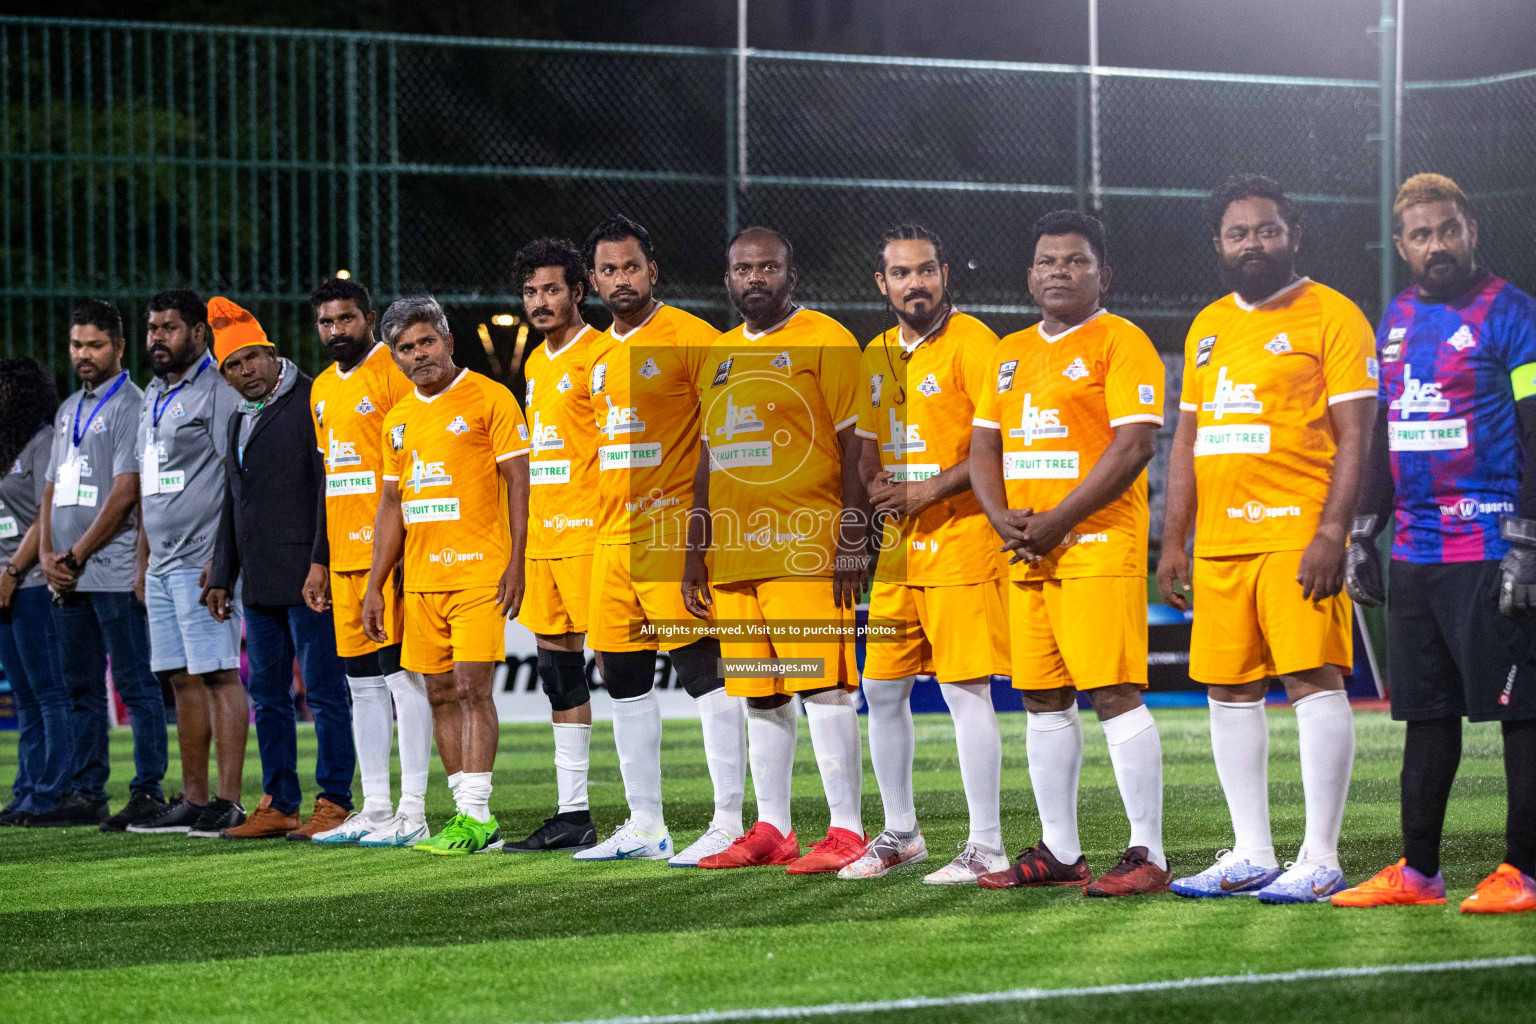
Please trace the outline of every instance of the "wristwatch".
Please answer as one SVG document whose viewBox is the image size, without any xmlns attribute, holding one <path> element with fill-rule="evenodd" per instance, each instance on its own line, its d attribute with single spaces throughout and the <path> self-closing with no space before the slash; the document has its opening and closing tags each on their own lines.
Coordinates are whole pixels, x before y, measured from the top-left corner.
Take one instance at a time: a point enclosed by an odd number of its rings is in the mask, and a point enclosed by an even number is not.
<svg viewBox="0 0 1536 1024">
<path fill-rule="evenodd" d="M 3 570 L 4 574 L 12 577 L 18 580 L 24 579 L 25 573 L 18 568 L 14 563 L 7 563 Z"/>
<path fill-rule="evenodd" d="M 84 563 L 76 560 L 73 550 L 71 549 L 65 553 L 59 561 L 72 572 L 77 573 L 83 571 Z"/>
</svg>

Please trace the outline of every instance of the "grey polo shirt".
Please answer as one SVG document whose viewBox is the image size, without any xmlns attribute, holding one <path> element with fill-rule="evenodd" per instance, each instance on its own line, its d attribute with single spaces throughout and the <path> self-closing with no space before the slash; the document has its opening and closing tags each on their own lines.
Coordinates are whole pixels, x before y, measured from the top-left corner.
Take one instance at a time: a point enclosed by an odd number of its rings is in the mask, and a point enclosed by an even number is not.
<svg viewBox="0 0 1536 1024">
<path fill-rule="evenodd" d="M 44 425 L 32 436 L 0 482 L 0 569 L 13 559 L 23 537 L 34 521 L 43 496 L 54 430 L 51 425 Z M 20 583 L 21 588 L 43 585 L 44 581 L 40 559 Z"/>
<path fill-rule="evenodd" d="M 56 503 L 50 511 L 53 550 L 64 554 L 87 530 L 105 505 L 116 475 L 139 472 L 138 429 L 143 392 L 122 374 L 123 384 L 106 400 L 118 377 L 103 383 L 98 390 L 76 392 L 64 401 L 57 417 L 46 479 L 58 487 L 60 467 L 73 459 L 80 462 L 80 492 L 78 504 L 61 506 Z M 136 513 L 130 510 L 117 534 L 91 556 L 76 587 L 80 592 L 131 592 L 135 569 Z M 79 445 L 74 444 L 78 411 Z"/>
<path fill-rule="evenodd" d="M 139 424 L 137 449 L 141 479 L 141 509 L 149 552 L 148 574 L 160 575 L 178 568 L 200 569 L 212 559 L 216 535 L 226 496 L 226 484 L 222 462 L 226 454 L 229 424 L 241 398 L 223 379 L 210 356 L 205 356 L 176 384 L 156 376 L 144 393 Z M 152 479 L 144 469 L 151 443 L 159 469 Z"/>
</svg>

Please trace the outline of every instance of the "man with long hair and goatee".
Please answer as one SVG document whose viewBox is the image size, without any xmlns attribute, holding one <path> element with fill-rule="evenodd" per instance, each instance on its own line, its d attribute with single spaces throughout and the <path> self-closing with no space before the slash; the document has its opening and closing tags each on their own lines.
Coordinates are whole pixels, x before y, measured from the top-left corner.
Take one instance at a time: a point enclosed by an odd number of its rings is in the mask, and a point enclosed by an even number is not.
<svg viewBox="0 0 1536 1024">
<path fill-rule="evenodd" d="M 0 360 L 0 485 L 0 631 L 0 663 L 13 692 L 18 731 L 17 772 L 12 787 L 13 797 L 0 812 L 0 825 L 24 826 L 32 816 L 51 810 L 63 799 L 72 770 L 74 745 L 70 722 L 71 700 L 59 669 L 46 582 L 40 567 L 38 513 L 41 507 L 58 400 L 52 380 L 33 359 L 22 357 Z"/>
</svg>

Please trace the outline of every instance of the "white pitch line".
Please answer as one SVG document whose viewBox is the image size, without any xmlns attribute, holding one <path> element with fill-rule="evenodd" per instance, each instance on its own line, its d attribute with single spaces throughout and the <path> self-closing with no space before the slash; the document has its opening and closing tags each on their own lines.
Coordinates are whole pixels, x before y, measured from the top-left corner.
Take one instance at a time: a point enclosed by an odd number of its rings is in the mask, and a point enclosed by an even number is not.
<svg viewBox="0 0 1536 1024">
<path fill-rule="evenodd" d="M 1536 956 L 1523 955 L 1510 957 L 1320 969 L 1303 969 L 1274 973 L 1198 977 L 1149 982 L 1052 989 L 1029 988 L 939 997 L 914 997 L 890 1000 L 728 1010 L 712 1010 L 681 1014 L 622 1016 L 568 1021 L 561 1024 L 717 1024 L 740 1021 L 789 1020 L 827 1016 L 1040 1001 L 1064 998 L 1153 993 L 1225 986 L 1359 978 L 1404 974 L 1419 974 L 1496 969 L 1536 965 Z"/>
</svg>

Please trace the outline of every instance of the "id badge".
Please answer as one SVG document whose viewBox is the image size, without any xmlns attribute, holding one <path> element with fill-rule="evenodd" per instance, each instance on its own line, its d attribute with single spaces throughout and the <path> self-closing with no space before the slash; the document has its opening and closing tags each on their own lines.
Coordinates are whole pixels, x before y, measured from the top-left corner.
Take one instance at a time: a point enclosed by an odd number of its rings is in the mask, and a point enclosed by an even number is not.
<svg viewBox="0 0 1536 1024">
<path fill-rule="evenodd" d="M 81 463 L 72 457 L 58 467 L 54 488 L 54 506 L 59 507 L 77 506 L 80 501 Z"/>
<path fill-rule="evenodd" d="M 140 487 L 141 495 L 154 495 L 160 493 L 159 479 L 160 473 L 158 444 L 151 438 L 143 451 L 140 478 Z"/>
</svg>

